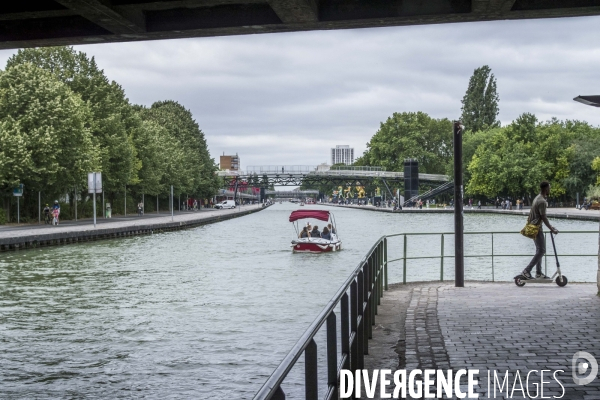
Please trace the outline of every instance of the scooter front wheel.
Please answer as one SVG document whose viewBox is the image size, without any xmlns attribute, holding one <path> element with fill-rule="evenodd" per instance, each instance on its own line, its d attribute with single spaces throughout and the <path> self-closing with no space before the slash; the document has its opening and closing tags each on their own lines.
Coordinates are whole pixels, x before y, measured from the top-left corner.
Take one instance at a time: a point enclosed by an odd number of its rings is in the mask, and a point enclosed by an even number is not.
<svg viewBox="0 0 600 400">
<path fill-rule="evenodd" d="M 515 283 L 518 287 L 523 287 L 525 284 L 525 282 L 519 278 L 518 277 L 514 279 Z"/>
<path fill-rule="evenodd" d="M 562 280 L 560 276 L 556 278 L 556 283 L 559 287 L 563 287 L 567 285 L 568 281 L 566 276 L 562 275 Z"/>
</svg>

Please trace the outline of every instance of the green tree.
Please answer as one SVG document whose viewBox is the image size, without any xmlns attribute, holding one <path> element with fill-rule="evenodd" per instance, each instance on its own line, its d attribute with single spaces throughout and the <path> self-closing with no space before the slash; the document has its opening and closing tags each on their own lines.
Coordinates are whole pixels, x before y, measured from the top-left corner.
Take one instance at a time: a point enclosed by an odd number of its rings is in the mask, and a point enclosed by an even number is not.
<svg viewBox="0 0 600 400">
<path fill-rule="evenodd" d="M 103 174 L 103 189 L 108 192 L 110 197 L 116 192 L 121 193 L 125 185 L 136 182 L 136 176 L 139 165 L 132 139 L 133 131 L 140 122 L 128 101 L 121 86 L 107 78 L 104 73 L 97 65 L 94 58 L 89 58 L 84 52 L 76 52 L 72 47 L 49 47 L 43 48 L 22 49 L 8 60 L 7 68 L 26 63 L 31 63 L 54 74 L 58 79 L 66 84 L 74 92 L 80 95 L 84 102 L 88 103 L 93 117 L 87 125 L 91 131 L 96 145 L 99 150 L 100 168 Z"/>
<path fill-rule="evenodd" d="M 485 130 L 496 127 L 500 125 L 497 119 L 499 111 L 498 105 L 499 97 L 497 93 L 496 79 L 489 66 L 485 65 L 476 69 L 470 79 L 466 93 L 462 100 L 462 111 L 461 120 L 466 129 L 476 132 L 476 131 Z"/>
<path fill-rule="evenodd" d="M 596 184 L 600 185 L 600 156 L 594 158 L 591 164 L 592 170 L 595 171 L 596 175 L 597 175 L 596 180 Z"/>
<path fill-rule="evenodd" d="M 141 165 L 138 174 L 138 180 L 135 185 L 137 192 L 153 195 L 157 195 L 166 193 L 167 189 L 164 184 L 165 176 L 168 171 L 168 166 L 173 153 L 175 151 L 173 142 L 169 140 L 169 135 L 165 128 L 153 121 L 142 121 L 139 126 L 134 132 L 133 139 Z"/>
<path fill-rule="evenodd" d="M 145 121 L 151 121 L 163 128 L 163 134 L 167 135 L 170 142 L 169 155 L 162 181 L 163 186 L 173 185 L 177 194 L 193 194 L 200 197 L 211 197 L 222 184 L 221 180 L 215 174 L 218 168 L 209 153 L 204 135 L 192 115 L 190 111 L 175 101 L 162 101 L 154 103 L 150 108 L 140 108 L 140 114 Z"/>
<path fill-rule="evenodd" d="M 64 193 L 75 185 L 83 185 L 86 180 L 86 172 L 98 167 L 98 150 L 93 141 L 89 127 L 92 119 L 88 105 L 66 85 L 57 79 L 55 75 L 29 63 L 15 65 L 0 73 L 0 153 L 0 185 L 5 193 L 21 182 L 29 192 L 42 191 L 53 194 Z"/>
<path fill-rule="evenodd" d="M 452 161 L 452 122 L 447 119 L 434 119 L 422 112 L 404 112 L 402 113 L 395 113 L 384 122 L 380 124 L 380 128 L 367 144 L 367 151 L 357 160 L 356 165 L 362 165 L 381 166 L 390 171 L 402 171 L 404 159 L 409 158 L 416 158 L 419 162 L 420 173 L 446 174 L 446 166 Z"/>
<path fill-rule="evenodd" d="M 569 174 L 566 178 L 564 184 L 570 197 L 575 197 L 577 192 L 583 195 L 589 186 L 595 184 L 597 179 L 597 172 L 594 171 L 592 163 L 594 159 L 600 152 L 600 129 L 591 126 L 585 122 L 575 121 L 567 121 L 565 124 L 566 128 L 573 132 L 574 136 L 573 144 L 574 148 L 573 156 L 569 165 Z"/>
<path fill-rule="evenodd" d="M 552 183 L 552 196 L 558 196 L 566 193 L 564 182 L 569 173 L 569 163 L 573 156 L 574 148 L 571 144 L 574 136 L 564 123 L 554 120 L 538 125 L 535 115 L 525 113 L 506 128 L 496 128 L 489 131 L 487 137 L 477 148 L 468 166 L 471 178 L 466 187 L 467 194 L 492 197 L 501 194 L 511 195 L 517 197 L 536 194 L 539 189 L 539 183 L 545 179 Z"/>
</svg>

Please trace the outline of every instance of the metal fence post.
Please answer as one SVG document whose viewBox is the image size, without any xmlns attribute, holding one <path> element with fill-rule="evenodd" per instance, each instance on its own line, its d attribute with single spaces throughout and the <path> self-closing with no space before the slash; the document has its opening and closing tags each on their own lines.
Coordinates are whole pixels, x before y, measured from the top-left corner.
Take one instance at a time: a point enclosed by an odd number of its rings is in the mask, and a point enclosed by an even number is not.
<svg viewBox="0 0 600 400">
<path fill-rule="evenodd" d="M 388 288 L 388 277 L 387 252 L 387 238 L 384 238 L 384 288 L 387 292 Z"/>
<path fill-rule="evenodd" d="M 405 233 L 403 236 L 404 238 L 403 243 L 404 241 L 403 260 L 403 284 L 406 284 L 407 264 L 407 259 L 406 261 L 407 253 L 407 238 Z"/>
<path fill-rule="evenodd" d="M 544 254 L 544 267 L 545 269 L 544 274 L 547 275 L 547 251 Z M 547 250 L 547 246 L 546 247 L 547 242 L 546 241 L 547 237 L 547 233 L 545 231 L 544 233 L 544 246 Z M 541 230 L 541 227 L 540 228 Z"/>
<path fill-rule="evenodd" d="M 318 399 L 318 389 L 317 346 L 314 340 L 315 339 L 311 339 L 307 346 L 305 350 L 305 399 Z"/>
<path fill-rule="evenodd" d="M 491 234 L 492 256 L 491 254 L 492 260 L 492 282 L 496 281 L 495 280 L 494 267 L 494 235 L 493 233 Z"/>
<path fill-rule="evenodd" d="M 349 298 L 346 292 L 342 297 L 340 303 L 340 312 L 341 334 L 341 353 L 343 358 L 344 354 L 346 357 L 344 362 L 342 368 L 346 369 L 350 369 L 350 357 L 351 359 L 350 350 L 350 327 L 349 325 L 350 321 Z"/>
<path fill-rule="evenodd" d="M 357 302 L 358 316 L 360 321 L 357 325 L 357 354 L 358 356 L 357 369 L 362 369 L 364 365 L 364 356 L 367 351 L 365 344 L 365 327 L 367 323 L 366 318 L 364 304 L 364 274 L 361 268 L 358 273 L 357 278 Z"/>
<path fill-rule="evenodd" d="M 440 275 L 440 281 L 444 282 L 444 234 L 442 234 L 441 237 L 441 256 Z"/>
<path fill-rule="evenodd" d="M 377 279 L 378 285 L 378 289 L 379 299 L 380 301 L 383 296 L 384 286 L 384 242 L 382 239 L 381 244 L 381 253 L 380 262 L 378 266 Z"/>
<path fill-rule="evenodd" d="M 286 397 L 284 392 L 283 391 L 279 385 L 271 399 L 274 400 L 285 400 Z"/>
<path fill-rule="evenodd" d="M 337 399 L 338 395 L 337 390 L 338 385 L 337 384 L 337 343 L 336 316 L 334 312 L 331 312 L 327 319 L 326 333 L 327 335 L 327 357 L 328 379 L 328 385 L 333 388 L 332 398 Z"/>
<path fill-rule="evenodd" d="M 459 121 L 454 121 L 453 128 L 454 175 L 454 223 L 455 241 L 454 245 L 455 253 L 455 287 L 464 287 L 464 231 L 463 208 L 463 172 L 462 145 L 463 127 Z"/>
<path fill-rule="evenodd" d="M 369 262 L 363 264 L 362 268 L 364 272 L 364 279 L 363 283 L 365 287 L 363 292 L 364 298 L 363 302 L 366 302 L 364 314 L 365 324 L 365 345 L 364 343 L 365 354 L 368 354 L 368 339 L 372 339 L 372 325 L 374 314 L 371 308 L 373 307 L 372 302 L 372 285 L 371 287 L 372 278 L 370 272 Z"/>
<path fill-rule="evenodd" d="M 358 291 L 359 293 L 357 277 L 357 279 L 353 280 L 350 287 L 350 329 L 351 333 L 354 333 L 354 338 L 351 344 L 350 363 L 350 369 L 354 370 L 356 369 L 360 369 L 359 362 L 359 344 L 362 337 L 359 340 L 359 332 L 358 325 L 359 311 L 358 306 L 359 300 Z"/>
</svg>

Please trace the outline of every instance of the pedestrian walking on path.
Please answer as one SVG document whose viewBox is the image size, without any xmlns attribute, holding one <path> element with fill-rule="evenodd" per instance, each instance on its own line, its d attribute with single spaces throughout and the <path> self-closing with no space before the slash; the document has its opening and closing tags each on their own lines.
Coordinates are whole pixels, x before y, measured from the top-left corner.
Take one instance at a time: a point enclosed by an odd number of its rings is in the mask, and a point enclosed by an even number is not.
<svg viewBox="0 0 600 400">
<path fill-rule="evenodd" d="M 541 192 L 535 198 L 532 204 L 528 218 L 528 224 L 537 225 L 539 229 L 534 241 L 536 248 L 536 253 L 527 267 L 523 270 L 522 274 L 526 279 L 532 279 L 531 272 L 534 266 L 536 266 L 536 278 L 547 278 L 542 272 L 542 259 L 546 251 L 544 236 L 542 226 L 542 221 L 553 234 L 558 234 L 558 230 L 551 225 L 548 220 L 546 214 L 546 210 L 548 206 L 547 200 L 550 190 L 550 185 L 547 181 L 543 181 L 540 185 Z"/>
</svg>

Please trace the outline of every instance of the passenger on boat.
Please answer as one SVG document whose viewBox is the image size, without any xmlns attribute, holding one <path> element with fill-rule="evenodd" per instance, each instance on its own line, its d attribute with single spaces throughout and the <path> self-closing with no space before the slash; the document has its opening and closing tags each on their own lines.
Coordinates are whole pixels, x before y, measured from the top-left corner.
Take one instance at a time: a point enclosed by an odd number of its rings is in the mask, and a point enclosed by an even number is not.
<svg viewBox="0 0 600 400">
<path fill-rule="evenodd" d="M 324 227 L 322 234 L 321 233 L 321 238 L 328 240 L 332 240 L 331 234 L 328 228 L 329 227 Z"/>
<path fill-rule="evenodd" d="M 308 238 L 309 236 L 309 232 L 307 227 L 304 227 L 301 232 L 299 236 L 299 238 Z"/>
<path fill-rule="evenodd" d="M 333 227 L 332 226 L 331 222 L 330 224 L 328 224 L 329 231 L 333 234 L 337 234 L 336 231 L 337 230 Z"/>
<path fill-rule="evenodd" d="M 321 238 L 321 234 L 319 230 L 318 231 L 318 226 L 315 225 L 312 230 L 311 233 L 311 237 Z"/>
</svg>

